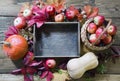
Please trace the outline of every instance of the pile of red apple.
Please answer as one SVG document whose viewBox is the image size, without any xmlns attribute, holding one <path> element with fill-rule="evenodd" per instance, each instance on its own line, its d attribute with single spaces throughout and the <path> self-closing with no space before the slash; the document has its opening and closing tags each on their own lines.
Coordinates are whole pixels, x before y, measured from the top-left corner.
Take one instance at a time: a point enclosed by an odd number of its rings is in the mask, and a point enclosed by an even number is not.
<svg viewBox="0 0 120 81">
<path fill-rule="evenodd" d="M 65 10 L 61 10 L 61 12 L 57 13 L 54 6 L 48 5 L 45 7 L 45 13 L 44 11 L 45 15 L 49 16 L 48 17 L 48 20 L 46 21 L 51 21 L 51 20 L 55 22 L 63 22 L 65 18 L 66 19 L 69 21 L 73 21 L 75 19 L 76 15 L 74 10 L 67 9 Z M 19 29 L 25 28 L 27 25 L 27 21 L 31 19 L 34 14 L 33 13 L 32 9 L 24 9 L 22 13 L 23 14 L 19 14 L 21 15 L 17 17 L 14 21 L 14 26 Z"/>
<path fill-rule="evenodd" d="M 63 22 L 65 17 L 66 17 L 67 20 L 73 20 L 75 17 L 75 12 L 76 11 L 67 9 L 66 11 L 64 10 L 59 13 L 56 14 L 55 8 L 54 7 L 49 5 L 49 6 L 46 7 L 46 11 L 50 17 L 53 17 L 55 22 Z"/>
<path fill-rule="evenodd" d="M 117 30 L 116 26 L 115 26 L 111 24 L 107 29 L 102 35 L 99 40 L 98 38 L 104 30 L 106 27 L 105 22 L 106 24 L 106 21 L 104 17 L 104 16 L 99 15 L 95 17 L 94 17 L 93 21 L 89 23 L 89 25 L 87 27 L 87 35 L 89 42 L 97 46 L 103 46 L 107 45 L 111 43 L 115 34 L 116 34 Z"/>
</svg>

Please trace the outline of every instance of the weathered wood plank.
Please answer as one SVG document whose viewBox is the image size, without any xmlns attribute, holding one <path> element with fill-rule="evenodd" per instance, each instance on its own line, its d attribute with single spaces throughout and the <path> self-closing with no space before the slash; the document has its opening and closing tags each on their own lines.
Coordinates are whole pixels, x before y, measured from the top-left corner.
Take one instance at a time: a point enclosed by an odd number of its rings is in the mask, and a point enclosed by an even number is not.
<svg viewBox="0 0 120 81">
<path fill-rule="evenodd" d="M 4 40 L 4 33 L 8 28 L 9 26 L 13 25 L 13 22 L 15 17 L 0 17 L 0 41 Z"/>
<path fill-rule="evenodd" d="M 14 70 L 18 68 L 21 68 L 19 67 L 23 65 L 22 62 L 23 61 L 19 61 L 15 62 L 8 58 L 5 59 L 0 59 L 0 62 L 2 62 L 0 65 L 1 65 L 0 68 L 0 74 L 6 73 L 10 73 Z"/>
<path fill-rule="evenodd" d="M 7 0 L 5 3 L 5 0 L 0 0 L 0 16 L 17 16 L 18 13 L 23 3 L 27 2 L 31 2 L 33 0 Z M 9 6 L 8 7 L 8 5 L 9 5 Z"/>
<path fill-rule="evenodd" d="M 115 74 L 120 74 L 120 58 L 117 58 L 116 63 L 113 63 L 111 59 L 111 61 L 107 61 L 105 64 L 105 67 L 106 73 Z"/>
<path fill-rule="evenodd" d="M 70 5 L 73 5 L 78 8 L 82 8 L 85 4 L 90 4 L 90 0 L 66 0 L 66 4 L 68 8 Z"/>
<path fill-rule="evenodd" d="M 9 74 L 0 74 L 0 81 L 24 81 L 24 77 L 19 75 L 17 76 Z M 41 80 L 39 77 L 40 76 L 35 76 L 34 79 L 34 81 L 47 81 L 44 79 Z"/>
<path fill-rule="evenodd" d="M 96 77 L 92 78 L 91 77 L 91 81 L 120 81 L 120 75 L 107 74 L 102 74 L 104 75 L 97 75 Z"/>
<path fill-rule="evenodd" d="M 120 4 L 119 6 L 120 0 L 113 0 L 115 1 L 111 0 L 95 0 L 95 3 L 98 8 L 99 6 L 100 12 L 101 14 L 106 16 L 107 17 L 120 17 Z"/>
<path fill-rule="evenodd" d="M 104 74 L 102 75 L 96 75 L 96 77 L 92 78 L 94 77 L 88 79 L 91 81 L 120 81 L 120 75 L 108 74 Z M 17 76 L 9 74 L 0 74 L 0 81 L 24 81 L 23 78 L 23 76 L 17 75 Z M 39 79 L 39 77 L 38 76 L 34 76 L 34 81 L 46 81 L 45 79 L 41 79 L 43 80 Z M 82 78 L 78 80 L 71 80 L 74 81 L 86 81 L 85 78 Z M 60 81 L 62 80 L 57 80 Z"/>
<path fill-rule="evenodd" d="M 101 0 L 95 0 L 95 3 L 92 4 L 95 5 L 100 8 L 100 14 L 101 14 L 107 17 L 120 17 L 120 12 L 119 14 L 120 10 L 120 4 L 119 6 L 120 0 L 114 0 L 114 2 L 111 0 L 103 0 L 105 1 Z M 20 9 L 22 3 L 23 4 L 25 2 L 30 2 L 33 0 L 9 0 L 5 3 L 4 4 L 4 0 L 0 0 L 0 15 L 6 16 L 4 15 L 9 16 L 17 16 L 18 13 Z M 85 4 L 89 4 L 93 1 L 94 3 L 94 0 L 73 0 L 75 1 L 71 0 L 66 0 L 67 3 L 65 4 L 70 5 L 75 5 L 77 7 L 81 7 L 82 8 Z"/>
</svg>

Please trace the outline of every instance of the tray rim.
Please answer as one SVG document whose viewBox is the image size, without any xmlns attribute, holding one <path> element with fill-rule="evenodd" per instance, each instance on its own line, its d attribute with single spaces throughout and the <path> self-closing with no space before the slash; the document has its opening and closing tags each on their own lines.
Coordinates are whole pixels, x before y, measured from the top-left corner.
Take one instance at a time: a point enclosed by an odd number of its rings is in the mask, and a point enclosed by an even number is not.
<svg viewBox="0 0 120 81">
<path fill-rule="evenodd" d="M 80 43 L 80 22 L 45 22 L 43 23 L 48 25 L 51 24 L 78 24 L 78 25 L 77 29 L 78 27 L 77 31 L 78 37 L 77 36 L 78 39 L 77 44 L 78 42 L 78 47 L 77 45 L 78 49 L 76 50 L 78 50 L 78 54 L 75 56 L 69 56 L 71 57 L 67 56 L 36 56 L 36 55 L 33 57 L 38 58 L 67 58 L 68 57 L 69 58 L 80 57 L 80 50 L 81 52 Z M 33 26 L 33 51 L 34 53 L 35 45 L 35 39 L 36 41 L 35 32 L 34 34 L 36 27 L 35 29 L 36 25 L 36 22 Z"/>
</svg>

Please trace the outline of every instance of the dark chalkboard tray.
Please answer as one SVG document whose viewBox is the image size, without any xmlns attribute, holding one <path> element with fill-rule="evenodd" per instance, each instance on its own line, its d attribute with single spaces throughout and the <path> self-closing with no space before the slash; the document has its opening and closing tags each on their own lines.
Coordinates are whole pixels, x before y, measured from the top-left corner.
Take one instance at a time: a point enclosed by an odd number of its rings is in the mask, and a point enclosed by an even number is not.
<svg viewBox="0 0 120 81">
<path fill-rule="evenodd" d="M 79 57 L 80 55 L 80 26 L 79 22 L 45 22 L 43 26 L 39 28 L 35 27 L 34 28 L 34 53 L 36 58 L 43 57 Z"/>
</svg>

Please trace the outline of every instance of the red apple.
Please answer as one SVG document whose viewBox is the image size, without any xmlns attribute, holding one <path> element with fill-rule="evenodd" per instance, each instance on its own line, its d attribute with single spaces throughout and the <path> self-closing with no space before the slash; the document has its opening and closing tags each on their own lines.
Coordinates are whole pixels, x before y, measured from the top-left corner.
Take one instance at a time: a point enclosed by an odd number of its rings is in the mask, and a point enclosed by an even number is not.
<svg viewBox="0 0 120 81">
<path fill-rule="evenodd" d="M 69 20 L 73 20 L 75 17 L 75 11 L 71 10 L 67 10 L 66 13 L 66 18 Z"/>
<path fill-rule="evenodd" d="M 107 33 L 111 35 L 115 35 L 117 31 L 117 27 L 113 25 L 110 25 L 107 30 Z"/>
<path fill-rule="evenodd" d="M 46 65 L 50 68 L 54 68 L 56 64 L 56 61 L 53 59 L 50 59 L 46 60 Z"/>
<path fill-rule="evenodd" d="M 100 43 L 100 40 L 96 41 L 98 40 L 97 39 L 96 34 L 91 34 L 89 37 L 90 44 L 91 43 L 95 43 L 97 41 L 97 42 L 96 45 Z"/>
<path fill-rule="evenodd" d="M 94 18 L 94 23 L 99 26 L 100 26 L 104 23 L 105 19 L 104 16 L 99 15 L 95 17 Z"/>
<path fill-rule="evenodd" d="M 55 16 L 55 22 L 63 22 L 64 20 L 64 15 L 63 14 L 59 14 Z"/>
<path fill-rule="evenodd" d="M 103 44 L 107 44 L 106 45 L 111 43 L 112 41 L 112 36 L 108 34 L 107 37 L 105 37 L 102 41 L 105 43 Z"/>
<path fill-rule="evenodd" d="M 49 5 L 49 6 L 46 7 L 46 12 L 50 15 L 48 16 L 53 16 L 55 13 L 55 8 L 54 7 Z"/>
<path fill-rule="evenodd" d="M 87 31 L 92 34 L 93 33 L 95 33 L 97 29 L 97 27 L 95 23 L 90 23 L 87 28 Z"/>
<path fill-rule="evenodd" d="M 96 30 L 95 34 L 96 32 L 96 37 L 99 37 L 104 30 L 104 28 L 100 27 Z M 102 34 L 104 35 L 101 36 L 101 39 L 103 39 L 107 36 L 106 32 Z"/>
<path fill-rule="evenodd" d="M 25 27 L 26 25 L 26 21 L 24 17 L 17 17 L 14 21 L 14 26 L 19 29 L 21 29 Z"/>
<path fill-rule="evenodd" d="M 23 15 L 26 19 L 30 19 L 32 15 L 32 10 L 28 9 L 26 9 L 23 11 Z"/>
</svg>

